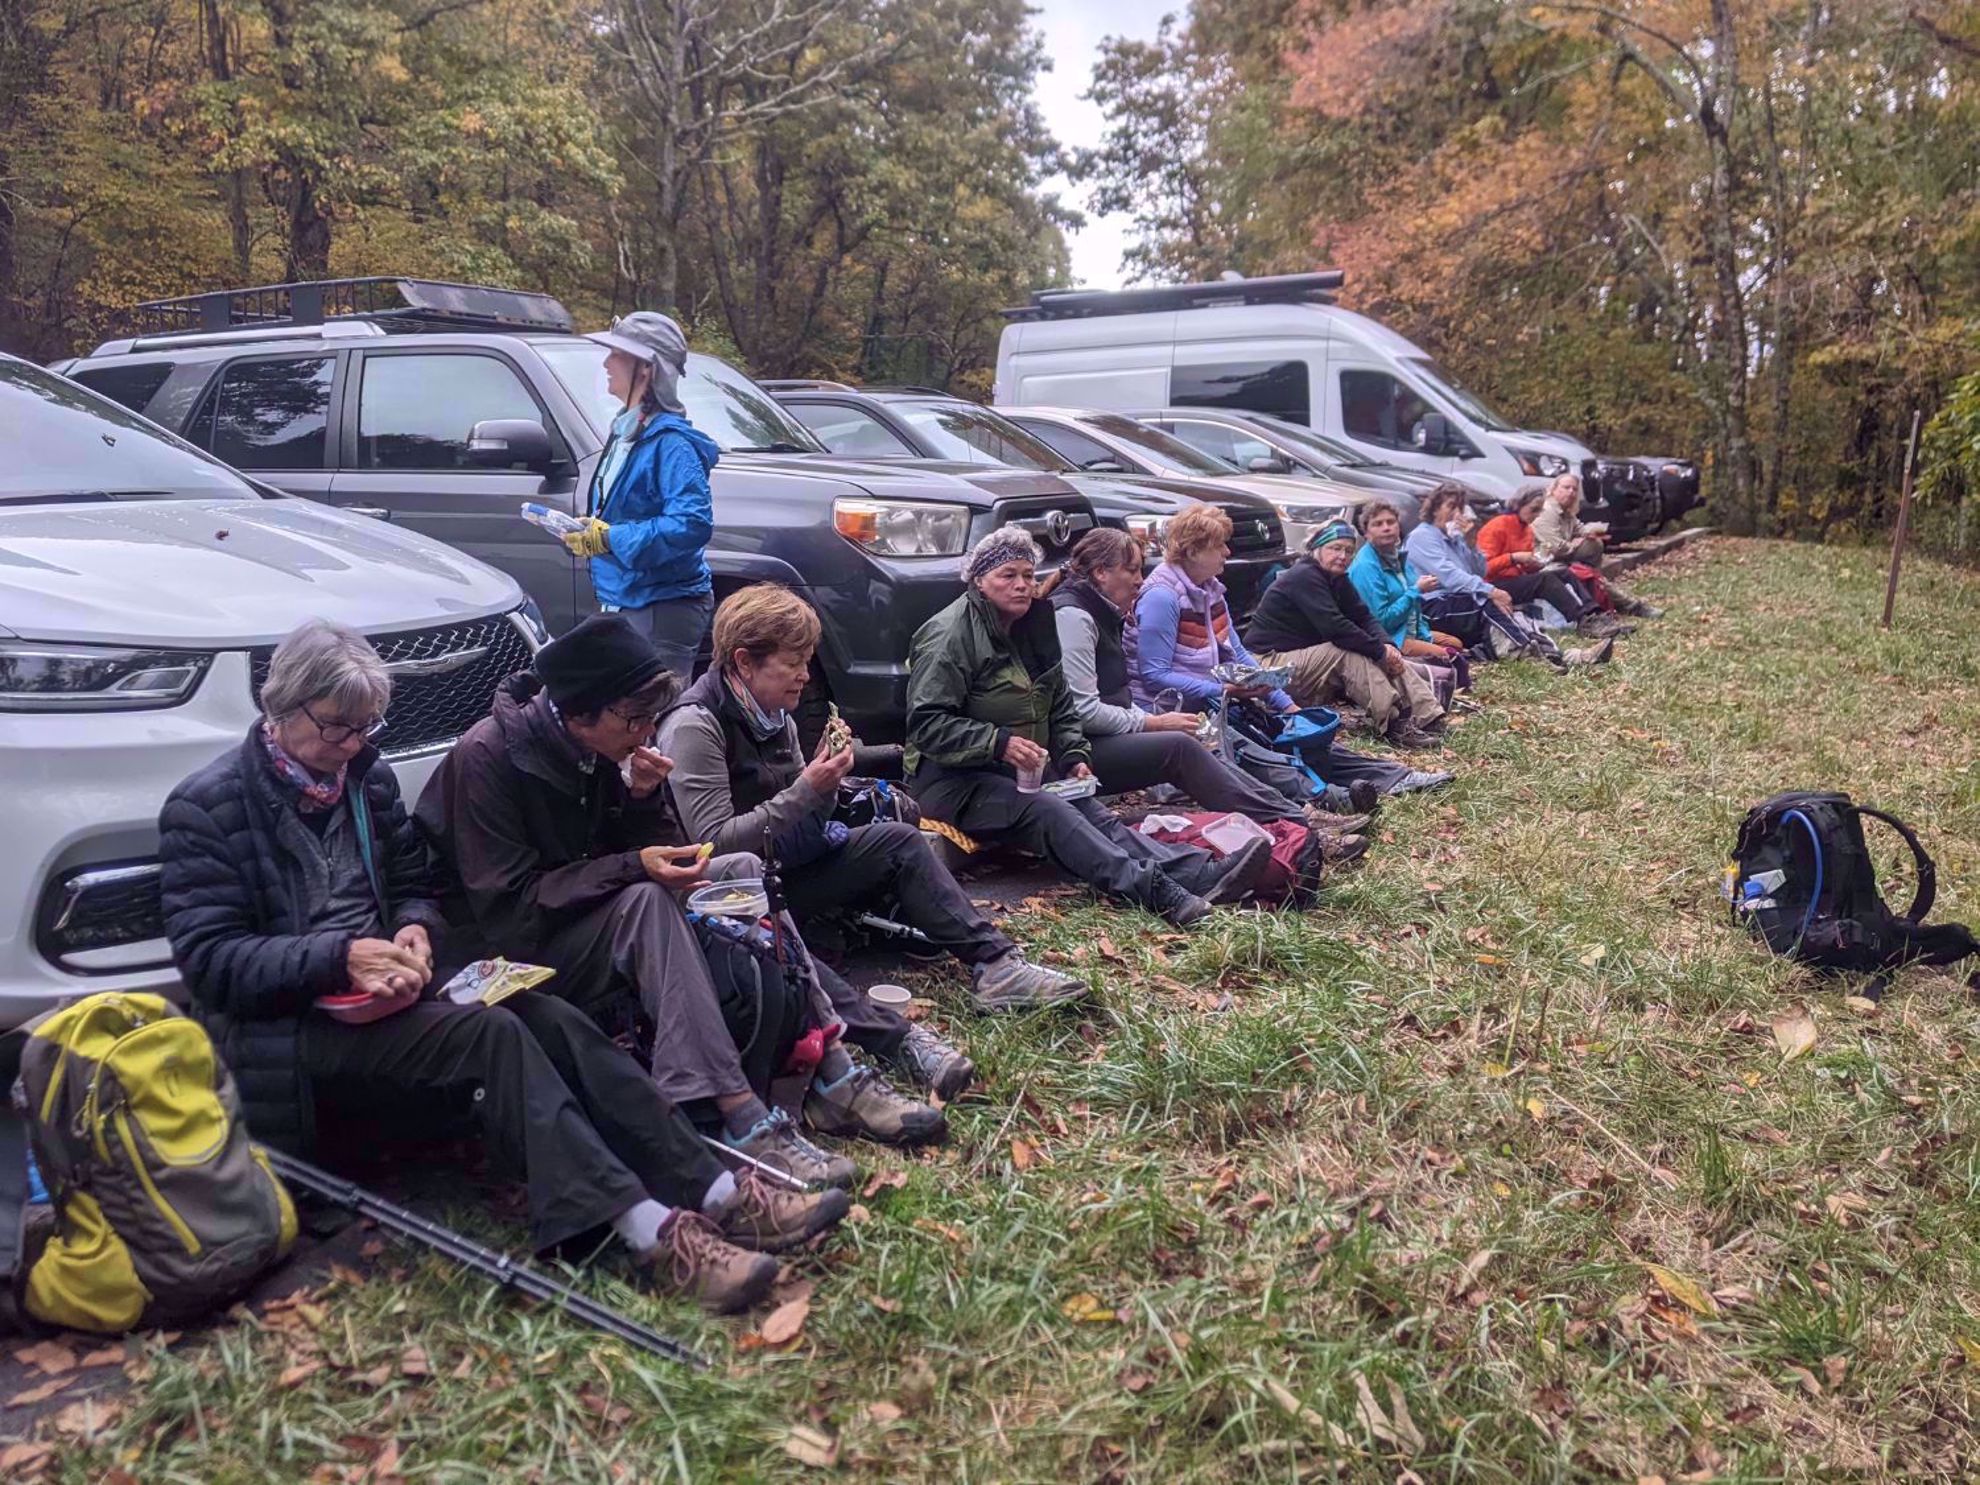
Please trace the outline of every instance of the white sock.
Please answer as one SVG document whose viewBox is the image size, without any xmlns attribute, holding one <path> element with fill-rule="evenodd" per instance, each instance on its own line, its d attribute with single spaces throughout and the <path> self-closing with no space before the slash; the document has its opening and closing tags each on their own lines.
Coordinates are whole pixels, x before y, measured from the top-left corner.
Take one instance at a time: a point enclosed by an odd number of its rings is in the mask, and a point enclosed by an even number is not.
<svg viewBox="0 0 1980 1485">
<path fill-rule="evenodd" d="M 637 1254 L 648 1253 L 657 1246 L 660 1228 L 672 1214 L 671 1208 L 649 1198 L 642 1200 L 612 1219 L 611 1225 L 620 1238 Z"/>
<path fill-rule="evenodd" d="M 736 1201 L 738 1194 L 736 1181 L 732 1172 L 724 1170 L 708 1189 L 701 1204 L 702 1213 L 718 1220 Z"/>
</svg>

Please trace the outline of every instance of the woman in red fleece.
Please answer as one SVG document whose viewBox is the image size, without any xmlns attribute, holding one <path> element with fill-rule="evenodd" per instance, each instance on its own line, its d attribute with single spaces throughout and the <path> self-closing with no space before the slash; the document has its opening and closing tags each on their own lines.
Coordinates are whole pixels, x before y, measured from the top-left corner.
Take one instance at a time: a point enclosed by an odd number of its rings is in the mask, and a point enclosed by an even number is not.
<svg viewBox="0 0 1980 1485">
<path fill-rule="evenodd" d="M 1511 510 L 1487 522 L 1478 532 L 1477 547 L 1486 560 L 1486 578 L 1522 604 L 1542 599 L 1558 610 L 1569 622 L 1583 627 L 1596 618 L 1596 610 L 1588 594 L 1566 570 L 1548 566 L 1536 552 L 1532 523 L 1544 504 L 1545 492 L 1534 486 L 1516 496 Z"/>
</svg>

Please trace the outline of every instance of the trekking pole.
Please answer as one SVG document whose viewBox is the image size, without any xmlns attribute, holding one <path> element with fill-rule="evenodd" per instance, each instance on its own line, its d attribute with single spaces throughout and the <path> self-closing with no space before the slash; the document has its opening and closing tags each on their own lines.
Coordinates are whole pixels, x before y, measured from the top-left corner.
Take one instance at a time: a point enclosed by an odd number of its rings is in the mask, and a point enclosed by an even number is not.
<svg viewBox="0 0 1980 1485">
<path fill-rule="evenodd" d="M 808 1193 L 813 1189 L 800 1179 L 789 1173 L 729 1146 L 711 1136 L 704 1134 L 699 1137 L 713 1151 L 723 1159 L 736 1161 L 756 1171 L 788 1189 L 801 1193 Z"/>
<path fill-rule="evenodd" d="M 270 1147 L 263 1147 L 268 1160 L 283 1180 L 354 1212 L 506 1287 L 559 1307 L 575 1319 L 638 1348 L 697 1369 L 707 1369 L 709 1362 L 689 1347 L 642 1324 L 581 1293 L 520 1260 L 487 1247 L 309 1163 Z"/>
</svg>

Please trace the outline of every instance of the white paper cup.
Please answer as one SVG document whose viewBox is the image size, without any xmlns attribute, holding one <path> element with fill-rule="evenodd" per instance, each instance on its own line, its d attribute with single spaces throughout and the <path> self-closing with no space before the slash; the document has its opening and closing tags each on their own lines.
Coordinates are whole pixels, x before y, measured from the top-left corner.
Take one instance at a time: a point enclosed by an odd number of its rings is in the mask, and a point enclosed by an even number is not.
<svg viewBox="0 0 1980 1485">
<path fill-rule="evenodd" d="M 876 984 L 869 987 L 866 993 L 869 1000 L 876 1004 L 899 1010 L 908 1006 L 912 999 L 912 993 L 904 987 L 891 984 Z"/>
</svg>

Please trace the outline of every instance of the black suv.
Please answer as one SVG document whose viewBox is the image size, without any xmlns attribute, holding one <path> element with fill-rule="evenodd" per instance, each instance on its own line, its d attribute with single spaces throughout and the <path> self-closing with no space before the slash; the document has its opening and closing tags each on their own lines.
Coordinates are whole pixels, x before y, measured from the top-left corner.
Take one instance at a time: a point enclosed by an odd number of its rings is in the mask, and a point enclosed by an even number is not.
<svg viewBox="0 0 1980 1485">
<path fill-rule="evenodd" d="M 574 334 L 570 313 L 549 296 L 393 277 L 280 286 L 154 302 L 132 311 L 137 333 L 54 368 L 153 419 L 231 464 L 287 491 L 426 533 L 513 574 L 558 633 L 596 606 L 586 566 L 518 513 L 527 500 L 572 513 L 582 502 L 617 407 L 605 392 L 602 348 Z M 711 478 L 716 532 L 707 553 L 719 598 L 746 584 L 774 580 L 800 593 L 819 611 L 824 631 L 801 725 L 814 736 L 832 700 L 870 743 L 901 740 L 910 638 L 918 626 L 960 593 L 959 558 L 988 529 L 1018 523 L 1038 538 L 1051 567 L 1096 518 L 1087 502 L 1056 475 L 970 463 L 904 465 L 833 458 L 767 393 L 722 360 L 691 354 L 679 388 L 690 419 L 724 450 Z"/>
<path fill-rule="evenodd" d="M 1151 544 L 1151 562 L 1158 559 L 1167 522 L 1183 506 L 1199 502 L 1219 506 L 1232 521 L 1231 555 L 1223 578 L 1234 613 L 1241 621 L 1286 562 L 1286 539 L 1279 513 L 1267 500 L 1208 482 L 1170 476 L 1087 472 L 996 411 L 940 391 L 923 388 L 859 388 L 828 381 L 770 381 L 762 384 L 826 446 L 836 453 L 872 460 L 942 460 L 1017 467 L 1057 475 L 1087 499 L 1099 523 L 1127 529 Z"/>
</svg>

